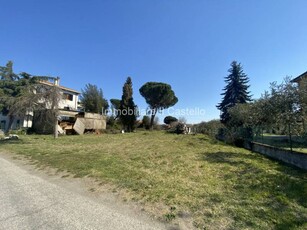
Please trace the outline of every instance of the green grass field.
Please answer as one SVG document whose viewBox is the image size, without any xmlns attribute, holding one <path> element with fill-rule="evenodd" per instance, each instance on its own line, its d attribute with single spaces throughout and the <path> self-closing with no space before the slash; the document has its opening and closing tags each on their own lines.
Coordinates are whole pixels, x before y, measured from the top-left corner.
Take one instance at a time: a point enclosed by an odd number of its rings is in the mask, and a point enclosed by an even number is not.
<svg viewBox="0 0 307 230">
<path fill-rule="evenodd" d="M 50 166 L 61 170 L 65 170 L 79 177 L 90 176 L 112 185 L 126 193 L 125 199 L 136 201 L 143 204 L 146 208 L 153 207 L 152 211 L 161 218 L 172 222 L 192 220 L 195 227 L 203 229 L 307 229 L 307 172 L 284 165 L 243 149 L 229 146 L 203 135 L 176 135 L 159 132 L 139 132 L 130 134 L 114 134 L 71 136 L 63 136 L 56 140 L 49 136 L 22 136 L 20 141 L 1 142 L 0 150 L 24 155 L 36 161 L 40 166 Z"/>
</svg>

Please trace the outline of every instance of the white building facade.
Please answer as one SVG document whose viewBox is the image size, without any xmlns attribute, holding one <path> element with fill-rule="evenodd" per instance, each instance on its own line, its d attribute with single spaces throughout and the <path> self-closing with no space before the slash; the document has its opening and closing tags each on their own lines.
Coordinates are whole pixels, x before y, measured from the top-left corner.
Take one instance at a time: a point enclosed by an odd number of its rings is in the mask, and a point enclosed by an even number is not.
<svg viewBox="0 0 307 230">
<path fill-rule="evenodd" d="M 53 83 L 46 81 L 42 81 L 41 84 L 52 87 L 56 84 L 59 87 L 60 91 L 61 98 L 59 101 L 58 107 L 60 111 L 67 111 L 77 112 L 78 110 L 78 104 L 80 92 L 63 86 L 59 85 L 59 79 L 58 77 L 54 83 Z M 14 117 L 14 119 L 11 125 L 11 129 L 13 130 L 17 130 L 31 128 L 33 123 L 33 113 L 34 112 L 30 111 L 23 116 L 18 117 Z M 4 131 L 8 130 L 8 128 L 10 121 L 10 117 L 6 114 L 0 113 L 0 130 Z M 61 112 L 60 113 L 61 116 Z"/>
</svg>

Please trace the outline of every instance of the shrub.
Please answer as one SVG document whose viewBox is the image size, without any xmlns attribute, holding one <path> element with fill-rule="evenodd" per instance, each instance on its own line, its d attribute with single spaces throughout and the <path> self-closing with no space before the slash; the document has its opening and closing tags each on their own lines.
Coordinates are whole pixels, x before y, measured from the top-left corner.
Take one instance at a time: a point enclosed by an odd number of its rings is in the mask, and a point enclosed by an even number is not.
<svg viewBox="0 0 307 230">
<path fill-rule="evenodd" d="M 231 128 L 226 128 L 221 131 L 224 137 L 225 138 L 221 139 L 226 141 L 226 143 L 234 145 L 238 147 L 244 147 L 244 143 L 253 139 L 253 132 L 251 128 L 249 127 L 235 127 Z"/>
<path fill-rule="evenodd" d="M 24 129 L 21 129 L 17 130 L 10 130 L 9 133 L 10 134 L 23 135 L 27 133 L 28 132 Z"/>
<path fill-rule="evenodd" d="M 114 118 L 115 117 L 111 116 L 107 118 L 107 129 L 121 130 L 119 129 L 121 129 L 121 125 L 119 120 Z"/>
<path fill-rule="evenodd" d="M 220 136 L 220 133 L 218 133 L 222 130 L 219 130 L 224 128 L 224 125 L 219 121 L 221 120 L 213 120 L 206 122 L 202 122 L 199 124 L 194 126 L 194 130 L 198 133 L 200 133 L 208 135 L 214 138 L 217 138 L 215 137 Z"/>
<path fill-rule="evenodd" d="M 179 134 L 184 134 L 186 129 L 186 125 L 184 123 L 178 122 L 178 124 L 176 126 L 176 133 Z"/>
</svg>

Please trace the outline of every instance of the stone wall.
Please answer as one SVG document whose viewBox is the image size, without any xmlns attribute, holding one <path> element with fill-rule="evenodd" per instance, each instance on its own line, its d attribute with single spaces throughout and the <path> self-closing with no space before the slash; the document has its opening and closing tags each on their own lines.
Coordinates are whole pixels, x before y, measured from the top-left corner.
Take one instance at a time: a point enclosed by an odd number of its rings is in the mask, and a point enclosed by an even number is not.
<svg viewBox="0 0 307 230">
<path fill-rule="evenodd" d="M 246 143 L 245 147 L 250 150 L 267 156 L 271 158 L 276 159 L 289 164 L 293 165 L 302 169 L 303 169 L 307 170 L 307 154 L 302 153 L 283 149 L 278 148 L 263 144 L 255 142 L 248 142 L 250 143 Z"/>
</svg>

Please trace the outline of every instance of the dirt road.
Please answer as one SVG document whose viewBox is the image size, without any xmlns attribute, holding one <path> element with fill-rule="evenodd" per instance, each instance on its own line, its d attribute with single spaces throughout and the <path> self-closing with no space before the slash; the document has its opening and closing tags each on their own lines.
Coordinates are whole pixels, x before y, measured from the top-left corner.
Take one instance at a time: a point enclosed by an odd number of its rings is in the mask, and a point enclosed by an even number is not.
<svg viewBox="0 0 307 230">
<path fill-rule="evenodd" d="M 129 230 L 142 229 L 166 229 L 166 227 L 160 223 L 154 221 L 142 213 L 141 214 L 135 211 L 130 211 L 127 206 L 114 205 L 110 202 L 98 201 L 85 194 L 80 193 L 80 188 L 76 186 L 64 187 L 60 184 L 38 175 L 34 172 L 29 171 L 12 160 L 9 159 L 0 153 L 0 229 L 19 229 L 102 229 L 109 230 L 125 229 Z"/>
</svg>

